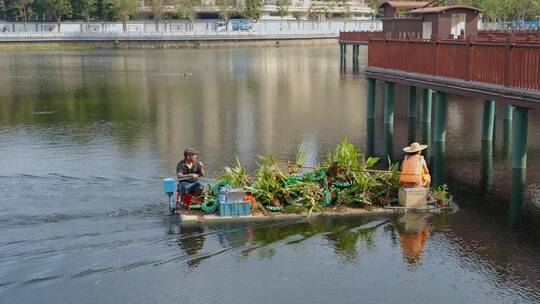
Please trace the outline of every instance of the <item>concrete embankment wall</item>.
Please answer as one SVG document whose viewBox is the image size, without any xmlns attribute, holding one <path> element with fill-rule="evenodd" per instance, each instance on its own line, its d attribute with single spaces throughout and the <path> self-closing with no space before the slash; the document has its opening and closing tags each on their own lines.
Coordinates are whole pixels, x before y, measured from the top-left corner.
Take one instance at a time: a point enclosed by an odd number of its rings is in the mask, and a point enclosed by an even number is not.
<svg viewBox="0 0 540 304">
<path fill-rule="evenodd" d="M 219 39 L 195 39 L 191 40 L 187 39 L 177 40 L 81 40 L 44 40 L 22 41 L 0 41 L 0 50 L 31 49 L 144 49 L 179 48 L 230 48 L 253 47 L 273 47 L 302 46 L 335 45 L 339 39 L 333 37 L 317 37 L 301 38 L 297 37 L 295 38 L 265 38 Z"/>
</svg>

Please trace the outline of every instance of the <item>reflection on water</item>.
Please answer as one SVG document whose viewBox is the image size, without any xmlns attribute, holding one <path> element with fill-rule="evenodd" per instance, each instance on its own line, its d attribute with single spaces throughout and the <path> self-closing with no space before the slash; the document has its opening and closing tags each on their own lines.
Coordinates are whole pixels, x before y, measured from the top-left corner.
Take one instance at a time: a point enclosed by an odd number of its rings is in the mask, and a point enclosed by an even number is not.
<svg viewBox="0 0 540 304">
<path fill-rule="evenodd" d="M 528 169 L 526 174 L 510 174 L 509 149 L 511 125 L 498 119 L 496 131 L 501 132 L 491 149 L 480 144 L 482 101 L 449 95 L 447 138 L 445 149 L 431 143 L 431 124 L 412 125 L 408 118 L 408 87 L 395 86 L 395 117 L 391 135 L 383 123 L 383 84 L 377 84 L 376 119 L 366 124 L 365 82 L 361 75 L 339 74 L 339 49 L 332 47 L 312 48 L 208 50 L 121 50 L 4 52 L 0 59 L 0 297 L 5 303 L 176 303 L 180 301 L 187 303 L 455 303 L 538 303 L 540 298 L 539 199 L 540 161 L 538 111 L 530 111 Z M 360 149 L 384 158 L 389 151 L 397 160 L 402 158 L 401 148 L 409 144 L 413 134 L 431 146 L 425 153 L 435 181 L 448 184 L 462 210 L 453 216 L 398 218 L 325 218 L 309 221 L 183 226 L 167 215 L 160 179 L 174 174 L 174 166 L 186 145 L 198 148 L 211 176 L 216 176 L 222 166 L 233 164 L 237 155 L 250 171 L 256 166 L 256 154 L 274 153 L 280 159 L 292 158 L 299 143 L 307 149 L 307 166 L 325 159 L 327 152 L 345 135 Z M 522 192 L 510 192 L 513 182 L 516 189 L 521 186 Z M 501 119 L 503 107 L 497 107 Z M 480 191 L 485 185 L 490 191 Z"/>
</svg>

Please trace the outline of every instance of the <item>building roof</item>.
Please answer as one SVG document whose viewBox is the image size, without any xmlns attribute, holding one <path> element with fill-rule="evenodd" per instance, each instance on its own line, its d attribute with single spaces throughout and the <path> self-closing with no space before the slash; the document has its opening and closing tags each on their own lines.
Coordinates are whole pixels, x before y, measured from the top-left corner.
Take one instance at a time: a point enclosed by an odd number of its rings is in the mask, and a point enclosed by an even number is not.
<svg viewBox="0 0 540 304">
<path fill-rule="evenodd" d="M 425 1 L 383 1 L 385 2 L 381 3 L 380 7 L 388 6 L 396 8 L 408 8 L 410 9 L 421 8 L 429 4 L 431 2 Z"/>
<path fill-rule="evenodd" d="M 417 14 L 441 13 L 448 10 L 459 9 L 473 10 L 478 12 L 482 11 L 477 8 L 469 6 L 455 5 L 456 6 L 451 6 L 431 7 L 424 7 L 415 9 L 408 12 L 407 13 L 412 15 Z"/>
</svg>

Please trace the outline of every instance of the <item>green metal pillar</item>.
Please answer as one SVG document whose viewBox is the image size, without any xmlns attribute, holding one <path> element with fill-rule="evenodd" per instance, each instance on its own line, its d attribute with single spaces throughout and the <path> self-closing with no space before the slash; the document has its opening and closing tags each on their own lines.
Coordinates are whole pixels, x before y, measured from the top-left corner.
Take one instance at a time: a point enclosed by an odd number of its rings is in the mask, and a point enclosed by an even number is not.
<svg viewBox="0 0 540 304">
<path fill-rule="evenodd" d="M 375 155 L 375 137 L 374 133 L 375 127 L 375 121 L 376 87 L 376 80 L 372 78 L 368 78 L 367 81 L 367 151 L 368 155 Z"/>
<path fill-rule="evenodd" d="M 386 82 L 385 85 L 385 94 L 384 123 L 386 124 L 393 124 L 394 120 L 394 83 L 390 82 Z"/>
<path fill-rule="evenodd" d="M 434 142 L 446 142 L 446 130 L 447 108 L 447 94 L 443 92 L 437 92 L 436 97 L 435 119 L 434 134 Z"/>
<path fill-rule="evenodd" d="M 512 156 L 512 169 L 526 169 L 527 155 L 527 142 L 528 120 L 528 109 L 519 107 L 516 107 L 514 111 L 513 120 L 513 128 Z"/>
<path fill-rule="evenodd" d="M 393 156 L 393 135 L 394 131 L 393 127 L 394 117 L 394 83 L 390 82 L 385 82 L 385 98 L 384 113 L 385 135 L 385 147 L 386 153 L 392 160 Z"/>
<path fill-rule="evenodd" d="M 410 85 L 408 95 L 409 99 L 408 104 L 408 115 L 409 119 L 408 130 L 408 144 L 412 144 L 411 143 L 416 141 L 416 134 L 417 112 L 417 92 L 416 87 Z"/>
<path fill-rule="evenodd" d="M 512 133 L 512 129 L 513 111 L 514 107 L 510 105 L 506 104 L 508 105 L 505 105 L 503 125 L 503 157 L 507 159 L 508 159 L 511 153 Z"/>
<path fill-rule="evenodd" d="M 370 156 L 374 156 L 375 154 L 375 120 L 371 119 L 367 119 L 367 155 Z"/>
<path fill-rule="evenodd" d="M 495 101 L 491 100 L 485 100 L 484 102 L 483 113 L 482 136 L 482 141 L 493 141 L 494 128 L 495 116 Z"/>
<path fill-rule="evenodd" d="M 493 182 L 493 141 L 483 141 L 481 148 L 481 170 L 480 187 L 482 194 L 488 193 L 491 189 Z"/>
<path fill-rule="evenodd" d="M 353 45 L 353 71 L 355 72 L 359 71 L 359 58 L 358 60 L 359 52 L 359 46 L 357 45 Z"/>
<path fill-rule="evenodd" d="M 393 124 L 389 123 L 384 125 L 385 139 L 385 152 L 388 158 L 389 157 L 392 161 L 394 158 L 394 152 L 393 139 L 394 131 Z"/>
<path fill-rule="evenodd" d="M 432 186 L 439 186 L 445 183 L 445 164 L 444 160 L 445 150 L 445 142 L 434 142 L 432 145 L 433 156 L 432 163 Z"/>
<path fill-rule="evenodd" d="M 433 93 L 431 89 L 423 89 L 423 115 L 422 122 L 425 123 L 431 123 L 432 107 L 432 97 Z"/>
<path fill-rule="evenodd" d="M 424 154 L 425 158 L 428 163 L 431 163 L 432 151 L 433 151 L 432 146 L 432 133 L 431 124 L 427 123 L 423 123 L 422 125 L 423 129 L 423 142 L 421 143 L 428 145 L 428 147 L 425 151 Z"/>
<path fill-rule="evenodd" d="M 409 98 L 408 105 L 409 105 L 408 109 L 408 113 L 409 119 L 416 119 L 417 117 L 417 92 L 416 87 L 412 86 L 410 86 L 409 89 L 409 95 L 408 93 Z"/>
<path fill-rule="evenodd" d="M 528 123 L 528 109 L 519 107 L 514 107 L 513 111 L 512 140 L 512 187 L 510 213 L 510 221 L 511 225 L 515 226 L 519 224 L 521 217 L 524 200 L 524 193 L 526 174 L 527 151 Z M 505 121 L 507 118 L 505 112 Z"/>
<path fill-rule="evenodd" d="M 521 221 L 522 216 L 522 212 L 524 200 L 525 183 L 526 177 L 526 170 L 522 169 L 512 169 L 512 184 L 510 204 L 510 210 L 509 214 L 511 226 L 518 226 Z"/>
<path fill-rule="evenodd" d="M 375 119 L 375 100 L 376 96 L 375 92 L 376 88 L 376 80 L 372 78 L 368 78 L 370 79 L 367 79 L 367 119 Z"/>
</svg>

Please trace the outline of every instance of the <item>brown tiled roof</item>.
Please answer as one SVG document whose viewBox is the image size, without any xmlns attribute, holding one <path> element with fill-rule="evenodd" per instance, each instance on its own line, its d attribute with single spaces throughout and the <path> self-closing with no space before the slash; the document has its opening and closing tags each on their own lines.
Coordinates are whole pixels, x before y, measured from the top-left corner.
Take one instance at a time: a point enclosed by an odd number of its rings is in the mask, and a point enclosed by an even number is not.
<svg viewBox="0 0 540 304">
<path fill-rule="evenodd" d="M 407 8 L 412 9 L 417 8 L 421 8 L 429 4 L 429 2 L 427 1 L 383 1 L 385 2 L 381 3 L 380 7 L 382 7 L 386 5 L 396 8 Z"/>
<path fill-rule="evenodd" d="M 408 12 L 407 13 L 412 15 L 417 14 L 436 13 L 440 13 L 448 10 L 455 9 L 463 9 L 474 10 L 480 12 L 482 11 L 477 8 L 476 8 L 469 6 L 463 6 L 457 5 L 455 6 L 451 6 L 431 7 L 424 7 L 415 9 Z"/>
</svg>

